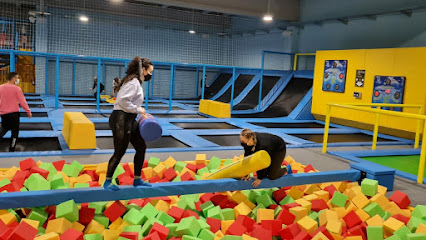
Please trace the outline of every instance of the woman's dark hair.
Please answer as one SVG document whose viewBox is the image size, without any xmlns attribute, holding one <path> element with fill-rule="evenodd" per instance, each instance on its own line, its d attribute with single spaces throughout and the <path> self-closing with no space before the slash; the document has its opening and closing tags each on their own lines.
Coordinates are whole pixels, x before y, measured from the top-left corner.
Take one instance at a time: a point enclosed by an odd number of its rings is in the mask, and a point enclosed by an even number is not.
<svg viewBox="0 0 426 240">
<path fill-rule="evenodd" d="M 119 82 L 121 80 L 117 77 L 115 77 L 114 80 L 115 82 Z"/>
<path fill-rule="evenodd" d="M 10 72 L 8 75 L 8 81 L 13 80 L 11 79 L 18 75 L 18 73 L 14 72 Z"/>
<path fill-rule="evenodd" d="M 247 129 L 243 129 L 240 135 L 248 139 L 252 139 L 255 145 L 257 144 L 257 138 L 255 133 L 251 130 L 246 128 Z"/>
<path fill-rule="evenodd" d="M 148 69 L 151 64 L 152 67 L 153 63 L 150 60 L 146 58 L 142 58 L 138 56 L 137 56 L 132 59 L 132 61 L 128 64 L 126 72 L 126 76 L 123 78 L 118 86 L 118 90 L 126 83 L 134 78 L 138 79 L 140 83 L 142 83 L 143 73 L 142 67 L 143 68 Z"/>
</svg>

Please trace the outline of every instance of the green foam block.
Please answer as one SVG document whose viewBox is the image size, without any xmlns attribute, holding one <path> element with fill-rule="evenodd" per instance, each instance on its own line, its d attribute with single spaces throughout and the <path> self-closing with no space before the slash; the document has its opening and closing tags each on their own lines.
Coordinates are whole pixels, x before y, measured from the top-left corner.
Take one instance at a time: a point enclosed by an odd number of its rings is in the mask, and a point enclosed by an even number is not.
<svg viewBox="0 0 426 240">
<path fill-rule="evenodd" d="M 180 172 L 186 167 L 187 163 L 179 161 L 178 161 L 175 165 L 174 169 L 179 172 Z"/>
<path fill-rule="evenodd" d="M 141 231 L 143 236 L 147 236 L 149 232 L 154 224 L 156 222 L 162 225 L 164 224 L 162 222 L 157 219 L 148 219 L 142 227 Z"/>
<path fill-rule="evenodd" d="M 60 218 L 62 217 L 66 219 L 71 222 L 75 222 L 79 220 L 79 210 L 77 204 L 73 201 L 75 200 L 70 200 L 57 205 L 56 210 L 56 218 Z"/>
<path fill-rule="evenodd" d="M 257 204 L 261 204 L 265 206 L 265 207 L 269 207 L 270 205 L 275 204 L 275 203 L 269 195 L 265 193 L 266 194 L 261 195 L 256 198 L 256 202 Z"/>
<path fill-rule="evenodd" d="M 426 240 L 426 236 L 422 233 L 409 233 L 411 234 L 407 234 L 407 240 Z"/>
<path fill-rule="evenodd" d="M 208 164 L 207 163 L 207 167 L 209 170 L 218 169 L 220 167 L 221 163 L 221 158 L 220 158 L 213 156 L 210 160 Z"/>
<path fill-rule="evenodd" d="M 222 213 L 224 220 L 235 220 L 235 214 L 234 209 L 229 208 L 226 208 L 221 210 L 222 212 Z"/>
<path fill-rule="evenodd" d="M 160 158 L 152 157 L 151 156 L 148 162 L 148 167 L 154 168 L 155 167 L 160 163 Z"/>
<path fill-rule="evenodd" d="M 109 202 L 93 202 L 89 203 L 89 208 L 91 208 L 95 209 L 95 214 L 102 214 L 104 210 L 106 205 Z"/>
<path fill-rule="evenodd" d="M 103 238 L 101 234 L 100 233 L 97 233 L 93 234 L 85 234 L 84 236 L 84 240 L 103 240 Z"/>
<path fill-rule="evenodd" d="M 201 226 L 200 225 L 195 217 L 191 216 L 192 217 L 188 217 L 181 220 L 176 230 L 176 233 L 180 236 L 188 235 L 191 236 L 196 237 L 200 231 L 201 230 Z"/>
<path fill-rule="evenodd" d="M 290 196 L 288 195 L 282 199 L 279 203 L 280 205 L 291 204 L 289 203 L 293 203 L 296 201 Z"/>
<path fill-rule="evenodd" d="M 124 220 L 133 225 L 141 225 L 143 222 L 144 215 L 139 211 L 136 210 L 136 209 L 132 209 L 126 213 L 123 217 L 123 221 Z"/>
<path fill-rule="evenodd" d="M 57 170 L 56 169 L 52 163 L 42 163 L 39 167 L 39 168 L 49 171 L 48 180 L 52 180 L 51 179 L 55 174 L 57 174 Z"/>
<path fill-rule="evenodd" d="M 182 240 L 205 240 L 203 239 L 196 237 L 185 235 L 182 237 Z"/>
<path fill-rule="evenodd" d="M 335 191 L 331 200 L 331 203 L 337 206 L 341 207 L 345 207 L 346 202 L 348 198 L 347 196 L 337 191 L 336 192 Z"/>
<path fill-rule="evenodd" d="M 40 222 L 40 225 L 43 225 L 48 218 L 48 213 L 46 212 L 42 209 L 38 208 L 34 208 L 27 217 L 28 219 L 35 220 Z"/>
<path fill-rule="evenodd" d="M 63 167 L 62 172 L 66 174 L 67 176 L 72 177 L 78 177 L 80 171 L 79 170 L 75 165 L 67 164 L 66 163 Z"/>
<path fill-rule="evenodd" d="M 402 240 L 407 240 L 407 239 L 406 235 L 411 233 L 409 229 L 404 225 L 404 226 L 394 232 L 394 235 L 398 235 L 401 239 Z"/>
<path fill-rule="evenodd" d="M 205 229 L 201 229 L 200 233 L 198 234 L 198 238 L 205 240 L 214 240 L 215 236 L 216 235 L 209 230 Z"/>
<path fill-rule="evenodd" d="M 162 222 L 167 225 L 167 224 L 174 223 L 175 219 L 167 214 L 161 211 L 160 210 L 158 214 L 157 214 L 156 218 Z"/>
<path fill-rule="evenodd" d="M 167 227 L 169 229 L 169 233 L 168 238 L 174 237 L 178 237 L 177 233 L 176 235 L 176 230 L 179 224 L 180 223 L 168 223 L 170 224 L 166 224 L 165 227 Z"/>
<path fill-rule="evenodd" d="M 225 235 L 222 239 L 221 237 L 221 240 L 243 240 L 243 237 L 241 236 Z"/>
<path fill-rule="evenodd" d="M 412 216 L 414 216 L 420 218 L 424 220 L 426 220 L 426 206 L 424 205 L 417 205 L 414 210 L 413 209 Z"/>
<path fill-rule="evenodd" d="M 366 178 L 361 182 L 361 190 L 363 194 L 370 197 L 376 195 L 378 191 L 378 181 Z"/>
<path fill-rule="evenodd" d="M 383 240 L 383 228 L 380 226 L 368 226 L 367 229 L 367 235 L 368 239 L 381 240 Z"/>
<path fill-rule="evenodd" d="M 97 214 L 94 216 L 94 220 L 100 223 L 106 227 L 104 228 L 108 228 L 109 224 L 109 219 L 106 217 L 102 215 Z"/>
<path fill-rule="evenodd" d="M 371 203 L 363 209 L 364 211 L 370 215 L 370 217 L 372 217 L 376 215 L 383 216 L 384 214 L 384 210 L 376 203 L 373 202 Z"/>
<path fill-rule="evenodd" d="M 143 219 L 142 224 L 146 222 L 148 219 L 152 219 L 156 217 L 159 212 L 152 204 L 148 203 L 140 210 L 140 212 L 143 216 Z"/>
<path fill-rule="evenodd" d="M 212 218 L 220 220 L 224 220 L 224 217 L 221 210 L 219 206 L 217 206 L 210 208 L 207 212 L 207 216 L 208 218 Z"/>
</svg>

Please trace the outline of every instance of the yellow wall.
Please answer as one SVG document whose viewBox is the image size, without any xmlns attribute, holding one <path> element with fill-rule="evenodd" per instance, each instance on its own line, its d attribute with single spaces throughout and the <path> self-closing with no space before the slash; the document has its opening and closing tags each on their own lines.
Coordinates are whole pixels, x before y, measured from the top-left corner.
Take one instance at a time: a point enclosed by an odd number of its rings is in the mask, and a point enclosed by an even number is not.
<svg viewBox="0 0 426 240">
<path fill-rule="evenodd" d="M 425 106 L 426 94 L 426 47 L 420 48 L 403 48 L 381 49 L 342 50 L 330 51 L 317 51 L 316 56 L 312 109 L 312 113 L 318 118 L 322 119 L 326 112 L 326 103 L 371 103 L 374 83 L 374 78 L 376 75 L 391 76 L 406 76 L 404 97 L 403 98 L 403 103 L 408 104 L 419 104 Z M 344 93 L 338 93 L 322 91 L 322 86 L 325 60 L 347 60 L 348 62 L 346 85 Z M 366 124 L 373 124 L 375 115 L 368 113 L 362 113 L 354 110 L 338 109 L 332 110 L 332 117 L 359 122 Z M 413 120 L 388 116 L 381 116 L 380 126 L 412 132 L 415 132 L 416 122 Z M 364 87 L 355 87 L 355 74 L 357 69 L 362 70 L 366 70 Z M 356 99 L 352 96 L 354 92 L 362 92 L 362 99 Z M 416 112 L 412 109 L 404 109 L 403 112 Z"/>
</svg>

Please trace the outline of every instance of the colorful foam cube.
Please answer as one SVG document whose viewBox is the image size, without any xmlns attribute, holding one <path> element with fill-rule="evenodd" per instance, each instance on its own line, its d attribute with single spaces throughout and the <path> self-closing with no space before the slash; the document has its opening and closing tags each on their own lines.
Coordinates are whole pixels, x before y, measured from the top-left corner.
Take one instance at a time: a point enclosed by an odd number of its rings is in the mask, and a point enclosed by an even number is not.
<svg viewBox="0 0 426 240">
<path fill-rule="evenodd" d="M 310 216 L 306 216 L 304 217 L 298 221 L 297 222 L 297 223 L 302 230 L 308 232 L 310 234 L 314 232 L 318 227 L 318 222 L 317 222 L 309 217 Z"/>
<path fill-rule="evenodd" d="M 209 161 L 208 165 L 207 163 L 207 168 L 210 170 L 218 169 L 221 164 L 221 159 L 217 157 L 213 156 Z"/>
<path fill-rule="evenodd" d="M 371 197 L 377 194 L 378 190 L 378 181 L 376 180 L 374 180 L 366 178 L 362 180 L 361 185 L 361 189 L 362 193 L 366 195 Z"/>
<path fill-rule="evenodd" d="M 30 158 L 23 160 L 19 162 L 20 168 L 22 170 L 29 170 L 34 167 L 37 167 L 37 163 L 31 158 Z"/>
<path fill-rule="evenodd" d="M 193 237 L 197 236 L 201 229 L 201 227 L 199 223 L 195 217 L 189 217 L 181 220 L 176 230 L 176 233 L 181 236 L 186 235 L 195 236 Z"/>
<path fill-rule="evenodd" d="M 42 209 L 38 208 L 34 208 L 27 217 L 27 219 L 39 221 L 40 225 L 43 225 L 48 218 L 48 213 L 46 212 Z"/>
<path fill-rule="evenodd" d="M 412 213 L 412 216 L 417 217 L 421 219 L 426 220 L 426 206 L 424 205 L 417 205 L 414 209 Z"/>
<path fill-rule="evenodd" d="M 367 213 L 372 217 L 376 215 L 383 216 L 384 214 L 384 210 L 376 203 L 372 202 L 363 209 L 366 213 Z"/>
<path fill-rule="evenodd" d="M 394 236 L 395 235 L 399 236 L 402 240 L 406 240 L 406 235 L 411 233 L 409 229 L 405 226 L 404 226 L 400 228 L 394 232 Z"/>
<path fill-rule="evenodd" d="M 57 233 L 58 234 L 62 234 L 67 230 L 70 228 L 72 228 L 72 223 L 65 218 L 59 218 L 57 219 L 49 220 L 47 224 L 46 231 L 46 233 L 53 232 Z"/>
<path fill-rule="evenodd" d="M 159 224 L 160 223 L 155 222 L 149 232 L 149 234 L 156 233 L 154 232 L 158 233 L 160 239 L 162 240 L 166 240 L 166 239 L 169 234 L 169 230 L 168 228 L 164 226 Z"/>
<path fill-rule="evenodd" d="M 256 221 L 257 223 L 261 223 L 262 220 L 274 220 L 274 210 L 270 209 L 258 209 L 257 212 L 257 216 Z"/>
<path fill-rule="evenodd" d="M 38 232 L 38 229 L 25 222 L 22 222 L 13 230 L 8 239 L 26 240 L 30 240 L 34 239 L 34 238 Z"/>
<path fill-rule="evenodd" d="M 155 157 L 150 157 L 149 161 L 148 162 L 148 167 L 154 168 L 155 167 L 160 163 L 160 159 Z"/>
<path fill-rule="evenodd" d="M 68 221 L 73 222 L 78 221 L 79 219 L 79 210 L 77 204 L 73 201 L 75 200 L 70 200 L 59 204 L 56 208 L 56 218 L 66 218 Z"/>
<path fill-rule="evenodd" d="M 126 208 L 120 201 L 116 201 L 111 205 L 104 211 L 104 215 L 112 222 L 113 222 L 120 217 L 125 213 L 127 209 Z"/>
<path fill-rule="evenodd" d="M 84 236 L 82 232 L 80 231 L 78 231 L 72 228 L 71 228 L 67 230 L 61 235 L 61 240 L 84 240 Z"/>
<path fill-rule="evenodd" d="M 404 224 L 404 223 L 394 218 L 390 217 L 384 222 L 383 227 L 384 236 L 387 237 L 391 236 L 396 231 L 405 225 Z"/>
<path fill-rule="evenodd" d="M 411 234 L 407 234 L 407 240 L 426 240 L 426 235 L 425 235 L 422 233 L 409 233 Z"/>
<path fill-rule="evenodd" d="M 205 229 L 201 229 L 201 230 L 197 237 L 204 240 L 213 240 L 215 238 L 215 234 L 213 233 L 209 230 Z"/>
<path fill-rule="evenodd" d="M 303 218 L 307 216 L 308 216 L 308 210 L 306 208 L 298 206 L 299 207 L 294 207 L 289 209 L 289 212 L 295 216 L 296 217 L 295 221 L 298 221 Z"/>
<path fill-rule="evenodd" d="M 84 240 L 103 240 L 103 238 L 101 234 L 99 233 L 96 233 L 92 234 L 85 234 L 84 236 Z"/>
<path fill-rule="evenodd" d="M 139 211 L 135 210 L 136 209 L 131 209 L 124 215 L 123 220 L 124 220 L 129 223 L 134 225 L 138 225 L 142 224 L 145 216 Z"/>
<path fill-rule="evenodd" d="M 102 224 L 94 220 L 92 220 L 85 229 L 84 231 L 84 235 L 85 234 L 102 233 L 105 229 L 105 226 Z"/>
<path fill-rule="evenodd" d="M 351 228 L 361 224 L 362 222 L 362 221 L 357 214 L 353 211 L 352 211 L 347 214 L 347 215 L 343 217 L 343 219 L 348 227 L 349 228 Z"/>
<path fill-rule="evenodd" d="M 60 240 L 60 238 L 59 234 L 52 232 L 45 234 L 37 237 L 33 239 L 36 240 Z M 81 240 L 84 240 L 82 237 Z M 67 238 L 62 238 L 65 239 Z"/>
<path fill-rule="evenodd" d="M 379 226 L 368 226 L 367 229 L 367 238 L 370 239 L 379 240 L 383 240 L 383 228 Z"/>
<path fill-rule="evenodd" d="M 331 203 L 336 206 L 341 207 L 345 207 L 346 202 L 348 199 L 349 198 L 345 195 L 337 191 L 336 192 L 335 191 L 331 200 Z"/>
</svg>

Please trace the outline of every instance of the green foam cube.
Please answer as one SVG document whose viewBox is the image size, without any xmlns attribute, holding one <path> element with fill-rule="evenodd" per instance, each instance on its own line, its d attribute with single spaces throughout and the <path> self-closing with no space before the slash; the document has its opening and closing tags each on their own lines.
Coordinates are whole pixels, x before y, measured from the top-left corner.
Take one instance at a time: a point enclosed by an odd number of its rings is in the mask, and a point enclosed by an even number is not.
<svg viewBox="0 0 426 240">
<path fill-rule="evenodd" d="M 380 226 L 368 226 L 367 229 L 367 238 L 370 239 L 379 240 L 383 240 L 383 228 Z"/>
<path fill-rule="evenodd" d="M 175 165 L 174 169 L 179 172 L 180 172 L 186 167 L 187 163 L 179 161 L 178 161 Z"/>
<path fill-rule="evenodd" d="M 377 203 L 373 202 L 372 202 L 363 209 L 364 211 L 370 215 L 370 217 L 376 216 L 374 215 L 384 216 L 384 211 Z"/>
<path fill-rule="evenodd" d="M 226 166 L 231 164 L 234 162 L 232 160 L 228 158 L 228 159 L 225 160 L 223 164 L 223 166 Z"/>
<path fill-rule="evenodd" d="M 400 228 L 394 232 L 394 235 L 398 235 L 399 236 L 401 240 L 407 240 L 407 236 L 406 235 L 411 233 L 409 229 L 404 225 L 404 226 Z"/>
<path fill-rule="evenodd" d="M 91 208 L 95 209 L 95 214 L 102 214 L 108 202 L 90 202 L 89 204 L 89 208 Z"/>
<path fill-rule="evenodd" d="M 88 183 L 75 183 L 74 186 L 74 188 L 89 188 L 90 186 L 90 184 Z"/>
<path fill-rule="evenodd" d="M 203 177 L 199 175 L 195 175 L 195 180 L 203 180 Z"/>
<path fill-rule="evenodd" d="M 345 207 L 346 202 L 348 198 L 347 196 L 337 191 L 336 192 L 335 191 L 331 200 L 331 203 L 337 206 L 341 207 Z"/>
<path fill-rule="evenodd" d="M 282 207 L 281 206 L 277 206 L 274 210 L 274 219 L 276 219 L 279 214 L 282 210 Z"/>
<path fill-rule="evenodd" d="M 84 240 L 103 240 L 103 238 L 101 234 L 100 233 L 97 233 L 93 234 L 85 234 L 84 236 Z"/>
<path fill-rule="evenodd" d="M 195 217 L 191 216 L 192 217 L 188 217 L 181 220 L 176 230 L 176 233 L 180 236 L 188 235 L 191 236 L 196 237 L 200 231 L 201 230 L 201 226 L 200 225 Z"/>
<path fill-rule="evenodd" d="M 63 181 L 63 176 L 60 174 L 55 174 L 49 179 L 51 179 L 50 181 L 51 189 L 55 189 L 54 190 L 59 188 L 60 186 L 64 186 L 65 184 L 64 179 Z"/>
<path fill-rule="evenodd" d="M 42 163 L 39 167 L 39 168 L 49 171 L 48 179 L 51 180 L 52 177 L 56 174 L 57 174 L 57 170 L 56 169 L 52 163 Z"/>
<path fill-rule="evenodd" d="M 138 234 L 138 239 L 142 239 L 142 233 L 141 226 L 139 225 L 131 225 L 124 227 L 123 232 L 137 232 Z"/>
<path fill-rule="evenodd" d="M 196 210 L 194 201 L 188 200 L 190 199 L 184 199 L 186 198 L 182 199 L 182 197 L 178 202 L 177 204 L 179 208 L 181 208 L 185 210 L 187 209 L 192 210 Z"/>
<path fill-rule="evenodd" d="M 407 234 L 407 240 L 426 240 L 426 236 L 422 233 L 409 233 L 411 234 Z"/>
<path fill-rule="evenodd" d="M 221 158 L 220 158 L 213 156 L 210 160 L 208 164 L 207 163 L 207 167 L 209 170 L 218 169 L 220 167 L 221 163 Z"/>
<path fill-rule="evenodd" d="M 46 230 L 45 228 L 41 227 L 39 227 L 38 230 L 38 235 L 44 235 Z"/>
<path fill-rule="evenodd" d="M 125 173 L 125 171 L 122 165 L 120 163 L 115 170 L 112 178 L 115 179 L 120 175 L 124 173 Z"/>
<path fill-rule="evenodd" d="M 152 219 L 156 217 L 159 212 L 152 204 L 148 203 L 140 210 L 140 212 L 143 216 L 143 219 L 142 224 L 146 222 L 148 219 Z"/>
<path fill-rule="evenodd" d="M 66 174 L 67 176 L 72 177 L 78 177 L 80 171 L 79 170 L 75 165 L 67 164 L 66 163 L 63 167 L 62 172 Z"/>
<path fill-rule="evenodd" d="M 57 205 L 56 210 L 56 218 L 64 218 L 71 222 L 75 222 L 79 220 L 79 210 L 77 204 L 73 201 L 75 200 L 70 200 Z"/>
<path fill-rule="evenodd" d="M 133 204 L 130 204 L 126 205 L 127 212 L 128 211 L 131 209 L 135 209 L 139 211 L 143 208 L 137 205 L 132 203 Z"/>
<path fill-rule="evenodd" d="M 83 170 L 84 168 L 84 166 L 77 161 L 73 161 L 71 165 L 75 167 L 76 168 L 76 172 L 77 170 L 79 175 Z"/>
<path fill-rule="evenodd" d="M 6 178 L 0 181 L 0 188 L 5 186 L 11 183 L 11 181 L 7 178 Z"/>
<path fill-rule="evenodd" d="M 370 197 L 376 195 L 378 191 L 378 181 L 366 178 L 361 182 L 361 190 L 363 194 Z"/>
<path fill-rule="evenodd" d="M 109 224 L 109 219 L 106 217 L 102 215 L 98 214 L 97 213 L 94 217 L 94 220 L 105 226 L 105 228 L 108 228 Z"/>
<path fill-rule="evenodd" d="M 156 217 L 159 220 L 164 224 L 174 223 L 175 219 L 167 214 L 161 211 L 160 210 Z"/>
<path fill-rule="evenodd" d="M 25 187 L 22 187 L 20 190 L 20 192 L 27 192 L 29 190 Z"/>
<path fill-rule="evenodd" d="M 181 182 L 181 180 L 182 182 L 181 177 L 177 176 L 171 181 L 174 182 Z"/>
<path fill-rule="evenodd" d="M 387 238 L 385 239 L 388 240 L 401 240 L 401 238 L 397 235 L 393 235 Z"/>
<path fill-rule="evenodd" d="M 207 217 L 216 219 L 220 220 L 224 220 L 224 217 L 221 210 L 219 206 L 217 206 L 210 208 L 207 212 Z"/>
<path fill-rule="evenodd" d="M 318 222 L 319 222 L 319 216 L 318 212 L 312 211 L 309 215 L 310 218 Z"/>
<path fill-rule="evenodd" d="M 187 199 L 187 200 L 195 202 L 199 201 L 199 194 L 189 194 L 187 195 L 182 195 L 181 194 L 180 199 Z"/>
<path fill-rule="evenodd" d="M 242 236 L 226 235 L 222 238 L 220 239 L 223 240 L 243 240 L 243 237 Z"/>
<path fill-rule="evenodd" d="M 413 211 L 412 214 L 412 216 L 420 218 L 424 220 L 426 220 L 426 206 L 424 205 L 417 205 Z"/>
<path fill-rule="evenodd" d="M 391 214 L 388 212 L 386 211 L 385 210 L 383 215 L 381 215 L 382 219 L 386 221 L 390 216 L 391 218 Z"/>
<path fill-rule="evenodd" d="M 127 240 L 129 239 L 124 237 L 120 237 L 116 240 Z"/>
<path fill-rule="evenodd" d="M 204 173 L 209 173 L 209 169 L 206 167 L 202 168 L 197 171 L 197 174 L 202 176 Z"/>
<path fill-rule="evenodd" d="M 40 225 L 43 225 L 48 218 L 48 213 L 46 212 L 42 209 L 38 208 L 34 208 L 27 217 L 28 219 L 35 220 L 40 222 Z"/>
<path fill-rule="evenodd" d="M 200 233 L 198 234 L 198 238 L 205 240 L 213 240 L 215 238 L 215 234 L 213 233 L 209 230 L 205 229 L 201 229 Z"/>
<path fill-rule="evenodd" d="M 162 225 L 164 225 L 157 219 L 148 219 L 142 227 L 141 231 L 143 236 L 147 236 L 152 227 L 156 222 Z"/>
<path fill-rule="evenodd" d="M 275 203 L 269 195 L 265 193 L 266 194 L 261 195 L 256 198 L 256 202 L 257 204 L 261 204 L 265 206 L 265 207 L 269 207 L 270 205 L 275 204 Z"/>
<path fill-rule="evenodd" d="M 148 167 L 154 168 L 155 167 L 160 163 L 160 158 L 152 157 L 151 156 L 148 162 Z"/>
<path fill-rule="evenodd" d="M 136 210 L 136 209 L 132 209 L 126 213 L 123 217 L 123 221 L 124 220 L 133 225 L 141 225 L 143 222 L 144 215 L 139 211 Z"/>
<path fill-rule="evenodd" d="M 415 232 L 416 231 L 419 224 L 421 223 L 426 224 L 426 220 L 424 220 L 420 218 L 413 216 L 412 216 L 407 225 L 407 226 L 411 232 Z"/>
<path fill-rule="evenodd" d="M 176 230 L 179 224 L 180 223 L 168 223 L 170 224 L 166 224 L 165 227 L 167 227 L 169 229 L 169 233 L 168 238 L 174 237 L 178 237 L 177 233 L 176 235 Z"/>
<path fill-rule="evenodd" d="M 209 224 L 207 224 L 206 219 L 203 218 L 203 217 L 199 217 L 201 218 L 197 220 L 203 230 L 204 229 L 210 230 L 210 228 L 211 228 Z"/>
<path fill-rule="evenodd" d="M 288 195 L 282 199 L 279 203 L 280 205 L 291 204 L 289 203 L 293 203 L 296 201 L 290 196 Z"/>
<path fill-rule="evenodd" d="M 224 208 L 226 209 L 222 209 L 222 213 L 224 220 L 235 220 L 235 214 L 234 209 L 228 208 Z"/>
<path fill-rule="evenodd" d="M 47 190 L 51 190 L 50 186 L 50 182 L 43 177 L 38 173 L 34 173 L 36 174 L 31 174 L 27 179 L 24 184 L 25 187 L 30 191 Z"/>
<path fill-rule="evenodd" d="M 204 239 L 200 239 L 200 238 L 187 235 L 184 235 L 182 238 L 182 240 L 202 240 Z"/>
</svg>

